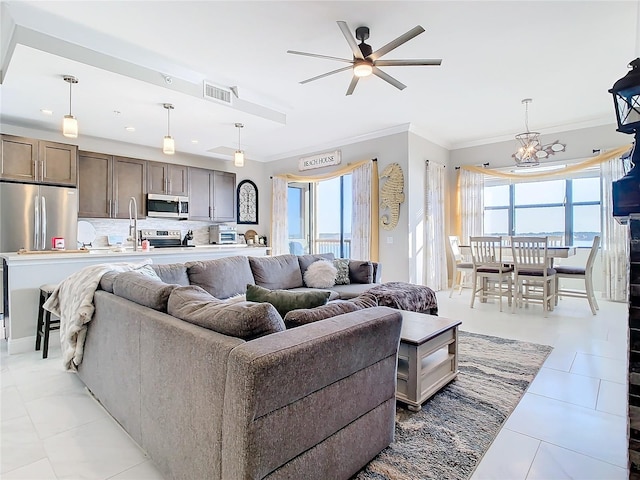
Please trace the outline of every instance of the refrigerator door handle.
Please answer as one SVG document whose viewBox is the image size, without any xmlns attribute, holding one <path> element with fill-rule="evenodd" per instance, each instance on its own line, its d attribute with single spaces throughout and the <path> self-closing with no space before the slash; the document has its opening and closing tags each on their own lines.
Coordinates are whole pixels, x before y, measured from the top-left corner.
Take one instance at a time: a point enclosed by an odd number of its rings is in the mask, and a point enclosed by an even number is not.
<svg viewBox="0 0 640 480">
<path fill-rule="evenodd" d="M 41 199 L 42 204 L 41 213 L 41 226 L 42 224 L 41 233 L 41 242 L 40 249 L 45 251 L 46 247 L 47 223 L 46 205 L 45 196 L 42 196 Z"/>
<path fill-rule="evenodd" d="M 38 250 L 39 237 L 40 229 L 40 218 L 39 199 L 37 195 L 34 198 L 34 234 L 33 249 Z"/>
</svg>

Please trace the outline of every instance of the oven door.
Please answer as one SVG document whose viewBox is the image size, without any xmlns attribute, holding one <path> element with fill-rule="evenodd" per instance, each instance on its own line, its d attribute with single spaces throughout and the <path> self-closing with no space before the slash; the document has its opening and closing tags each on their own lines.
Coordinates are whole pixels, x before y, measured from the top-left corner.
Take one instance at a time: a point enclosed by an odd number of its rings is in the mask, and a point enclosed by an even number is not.
<svg viewBox="0 0 640 480">
<path fill-rule="evenodd" d="M 219 235 L 219 243 L 222 244 L 233 244 L 237 243 L 237 232 L 232 230 L 224 231 L 224 230 L 219 232 L 218 237 Z"/>
</svg>

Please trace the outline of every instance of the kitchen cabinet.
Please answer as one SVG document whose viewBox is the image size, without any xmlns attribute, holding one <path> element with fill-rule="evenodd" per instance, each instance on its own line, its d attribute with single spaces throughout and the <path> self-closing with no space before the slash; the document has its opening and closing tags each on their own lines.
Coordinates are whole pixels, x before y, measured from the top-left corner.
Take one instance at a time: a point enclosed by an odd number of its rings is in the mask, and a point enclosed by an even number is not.
<svg viewBox="0 0 640 480">
<path fill-rule="evenodd" d="M 2 135 L 2 144 L 0 160 L 0 179 L 19 181 L 29 183 L 41 183 L 77 187 L 77 171 L 78 153 L 77 146 L 8 135 Z"/>
<path fill-rule="evenodd" d="M 129 201 L 132 196 L 136 199 L 139 218 L 144 218 L 146 214 L 147 172 L 147 162 L 143 160 L 80 151 L 79 160 L 79 218 L 129 218 Z"/>
<path fill-rule="evenodd" d="M 148 193 L 163 194 L 182 196 L 188 196 L 188 176 L 189 170 L 186 166 L 156 162 L 148 162 L 147 170 L 148 188 Z"/>
<path fill-rule="evenodd" d="M 232 173 L 196 168 L 189 168 L 189 219 L 194 220 L 225 222 L 235 222 L 235 194 L 236 174 Z"/>
</svg>

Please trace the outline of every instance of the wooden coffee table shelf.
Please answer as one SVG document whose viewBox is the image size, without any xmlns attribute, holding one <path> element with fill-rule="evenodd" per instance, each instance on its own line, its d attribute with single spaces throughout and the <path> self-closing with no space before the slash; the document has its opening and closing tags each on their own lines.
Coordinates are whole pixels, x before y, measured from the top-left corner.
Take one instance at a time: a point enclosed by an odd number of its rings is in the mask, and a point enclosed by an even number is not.
<svg viewBox="0 0 640 480">
<path fill-rule="evenodd" d="M 396 398 L 405 403 L 410 410 L 419 411 L 423 403 L 441 388 L 456 377 L 458 373 L 458 360 L 457 351 L 458 329 L 461 321 L 413 312 L 402 311 L 403 322 L 398 357 L 397 383 Z"/>
</svg>

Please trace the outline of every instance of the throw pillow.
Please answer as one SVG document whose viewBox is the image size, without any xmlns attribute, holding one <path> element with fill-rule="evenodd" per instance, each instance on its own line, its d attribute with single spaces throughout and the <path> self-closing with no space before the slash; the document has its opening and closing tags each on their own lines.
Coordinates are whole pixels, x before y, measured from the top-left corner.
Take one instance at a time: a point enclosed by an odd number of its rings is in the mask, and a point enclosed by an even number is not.
<svg viewBox="0 0 640 480">
<path fill-rule="evenodd" d="M 287 328 L 292 328 L 339 315 L 363 309 L 377 306 L 377 300 L 373 295 L 365 293 L 358 297 L 348 300 L 338 300 L 330 302 L 325 305 L 309 309 L 299 309 L 288 312 L 284 317 L 284 321 Z"/>
<path fill-rule="evenodd" d="M 268 303 L 256 303 L 244 301 L 225 302 L 217 299 L 200 287 L 196 286 L 175 287 L 170 296 L 167 307 L 168 313 L 182 320 L 222 334 L 249 340 L 273 333 L 285 330 L 284 322 L 274 306 Z"/>
<path fill-rule="evenodd" d="M 247 288 L 246 295 L 247 301 L 262 302 L 266 302 L 272 304 L 283 318 L 290 310 L 304 308 L 311 308 L 326 304 L 331 293 L 330 291 L 313 291 L 295 292 L 284 290 L 271 290 L 255 285 L 247 284 Z"/>
<path fill-rule="evenodd" d="M 373 264 L 369 261 L 360 261 L 352 260 L 349 262 L 350 278 L 352 283 L 373 283 L 374 278 L 373 271 Z"/>
<path fill-rule="evenodd" d="M 349 271 L 349 259 L 334 259 L 333 263 L 337 270 L 335 281 L 335 285 L 343 285 L 350 284 Z"/>
<path fill-rule="evenodd" d="M 318 260 L 310 265 L 305 272 L 304 277 L 305 284 L 309 287 L 316 288 L 327 288 L 333 286 L 335 282 L 337 271 L 336 267 L 331 262 L 324 260 Z"/>
</svg>

